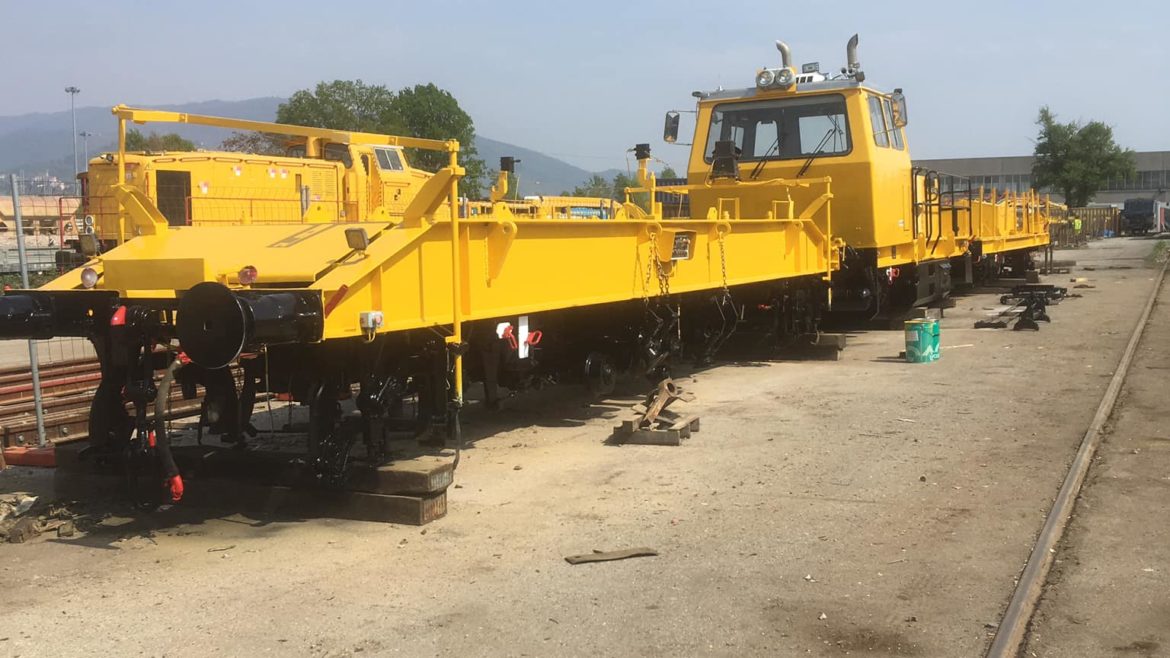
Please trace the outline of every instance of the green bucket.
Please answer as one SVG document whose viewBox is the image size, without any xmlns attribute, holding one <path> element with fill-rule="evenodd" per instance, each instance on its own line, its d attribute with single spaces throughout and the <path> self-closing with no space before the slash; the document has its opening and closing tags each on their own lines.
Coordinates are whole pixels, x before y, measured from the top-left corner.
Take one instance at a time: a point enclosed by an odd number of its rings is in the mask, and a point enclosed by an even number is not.
<svg viewBox="0 0 1170 658">
<path fill-rule="evenodd" d="M 914 319 L 905 322 L 905 357 L 907 362 L 914 363 L 926 363 L 938 360 L 940 353 L 940 332 L 938 320 L 932 319 Z"/>
</svg>

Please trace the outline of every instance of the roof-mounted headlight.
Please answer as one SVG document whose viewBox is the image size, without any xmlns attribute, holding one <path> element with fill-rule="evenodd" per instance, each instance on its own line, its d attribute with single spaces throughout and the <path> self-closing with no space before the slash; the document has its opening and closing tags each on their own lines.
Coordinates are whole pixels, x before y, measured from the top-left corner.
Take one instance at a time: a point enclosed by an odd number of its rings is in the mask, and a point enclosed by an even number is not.
<svg viewBox="0 0 1170 658">
<path fill-rule="evenodd" d="M 794 84 L 795 78 L 792 70 L 788 68 L 779 68 L 777 69 L 763 69 L 758 72 L 756 78 L 756 84 L 758 89 L 788 89 Z"/>
</svg>

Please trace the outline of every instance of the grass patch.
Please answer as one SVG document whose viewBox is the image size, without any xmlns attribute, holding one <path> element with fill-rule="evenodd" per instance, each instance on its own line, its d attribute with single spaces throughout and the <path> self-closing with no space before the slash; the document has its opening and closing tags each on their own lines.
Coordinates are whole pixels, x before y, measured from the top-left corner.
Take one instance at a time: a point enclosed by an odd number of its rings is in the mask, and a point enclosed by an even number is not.
<svg viewBox="0 0 1170 658">
<path fill-rule="evenodd" d="M 37 288 L 57 278 L 58 274 L 54 272 L 46 272 L 42 273 L 36 272 L 29 273 L 29 283 L 32 288 Z M 0 288 L 7 286 L 16 289 L 24 288 L 19 274 L 0 274 Z"/>
<path fill-rule="evenodd" d="M 1156 242 L 1150 254 L 1146 259 L 1147 264 L 1152 265 L 1160 264 L 1166 261 L 1170 252 L 1170 240 L 1161 239 Z"/>
</svg>

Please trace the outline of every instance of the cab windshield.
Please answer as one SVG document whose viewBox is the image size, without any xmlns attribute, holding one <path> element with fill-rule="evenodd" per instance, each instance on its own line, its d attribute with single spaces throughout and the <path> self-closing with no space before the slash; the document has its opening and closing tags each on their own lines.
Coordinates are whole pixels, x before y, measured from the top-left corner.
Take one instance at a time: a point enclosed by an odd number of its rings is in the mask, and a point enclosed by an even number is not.
<svg viewBox="0 0 1170 658">
<path fill-rule="evenodd" d="M 731 140 L 740 150 L 740 161 L 799 159 L 811 156 L 842 155 L 852 150 L 844 100 L 842 95 L 823 95 L 810 97 L 719 104 L 713 109 L 705 153 L 706 162 L 711 162 L 716 142 Z"/>
</svg>

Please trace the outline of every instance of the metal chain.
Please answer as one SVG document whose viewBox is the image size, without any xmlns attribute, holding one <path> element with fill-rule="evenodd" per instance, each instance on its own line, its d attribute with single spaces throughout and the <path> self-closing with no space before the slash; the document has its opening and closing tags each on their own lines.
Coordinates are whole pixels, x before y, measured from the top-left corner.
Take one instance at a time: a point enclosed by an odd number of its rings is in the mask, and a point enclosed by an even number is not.
<svg viewBox="0 0 1170 658">
<path fill-rule="evenodd" d="M 722 285 L 723 291 L 725 295 L 729 295 L 726 258 L 725 249 L 725 232 L 719 230 L 718 237 L 721 263 Z"/>
<path fill-rule="evenodd" d="M 669 276 L 662 264 L 662 260 L 658 257 L 657 246 L 654 246 L 654 262 L 657 272 L 659 287 L 659 295 L 670 296 L 670 283 Z"/>
<path fill-rule="evenodd" d="M 656 234 L 650 233 L 650 256 L 646 265 L 646 273 L 643 284 L 642 293 L 643 300 L 648 302 L 649 298 L 649 285 L 653 270 L 653 262 L 656 258 Z"/>
<path fill-rule="evenodd" d="M 650 233 L 650 261 L 647 265 L 647 272 L 643 287 L 644 299 L 648 299 L 648 294 L 646 293 L 652 273 L 656 271 L 658 280 L 659 294 L 669 296 L 670 292 L 670 287 L 669 276 L 662 264 L 659 257 L 656 233 Z"/>
</svg>

